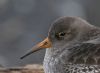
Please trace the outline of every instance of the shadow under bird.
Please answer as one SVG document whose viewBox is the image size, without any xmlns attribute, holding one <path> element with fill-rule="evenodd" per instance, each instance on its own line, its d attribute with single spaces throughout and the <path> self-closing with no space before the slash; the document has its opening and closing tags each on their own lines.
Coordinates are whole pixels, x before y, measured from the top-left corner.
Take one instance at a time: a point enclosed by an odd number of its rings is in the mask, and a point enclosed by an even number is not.
<svg viewBox="0 0 100 73">
<path fill-rule="evenodd" d="M 31 51 L 30 51 L 25 55 L 20 58 L 22 59 L 31 54 L 39 50 L 46 48 L 46 52 L 43 64 L 45 73 L 100 73 L 100 28 L 93 25 L 92 25 L 83 19 L 79 17 L 68 17 L 64 16 L 66 17 L 61 17 L 54 21 L 51 26 L 49 30 L 47 38 L 43 41 L 33 47 L 32 47 Z"/>
</svg>

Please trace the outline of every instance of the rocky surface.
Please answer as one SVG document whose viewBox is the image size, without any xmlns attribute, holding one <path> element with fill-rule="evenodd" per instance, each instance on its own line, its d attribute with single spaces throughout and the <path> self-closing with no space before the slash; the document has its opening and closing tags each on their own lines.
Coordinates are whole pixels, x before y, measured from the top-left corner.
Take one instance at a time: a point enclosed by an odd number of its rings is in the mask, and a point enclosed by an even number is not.
<svg viewBox="0 0 100 73">
<path fill-rule="evenodd" d="M 32 65 L 27 65 L 22 67 L 18 67 L 6 68 L 2 68 L 1 66 L 0 71 L 0 73 L 44 73 L 42 65 L 34 64 Z"/>
</svg>

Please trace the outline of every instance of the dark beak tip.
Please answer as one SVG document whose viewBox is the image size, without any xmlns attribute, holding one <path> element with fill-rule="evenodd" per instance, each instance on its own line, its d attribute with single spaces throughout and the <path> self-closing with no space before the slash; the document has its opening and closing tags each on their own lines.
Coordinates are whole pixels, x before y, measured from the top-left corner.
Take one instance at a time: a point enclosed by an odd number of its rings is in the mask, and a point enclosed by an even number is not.
<svg viewBox="0 0 100 73">
<path fill-rule="evenodd" d="M 23 59 L 33 53 L 33 51 L 31 51 L 29 52 L 23 56 L 19 58 L 22 59 Z"/>
<path fill-rule="evenodd" d="M 25 58 L 25 56 L 23 56 L 19 58 L 21 59 L 21 60 Z"/>
<path fill-rule="evenodd" d="M 20 57 L 21 60 L 25 58 L 24 57 Z"/>
</svg>

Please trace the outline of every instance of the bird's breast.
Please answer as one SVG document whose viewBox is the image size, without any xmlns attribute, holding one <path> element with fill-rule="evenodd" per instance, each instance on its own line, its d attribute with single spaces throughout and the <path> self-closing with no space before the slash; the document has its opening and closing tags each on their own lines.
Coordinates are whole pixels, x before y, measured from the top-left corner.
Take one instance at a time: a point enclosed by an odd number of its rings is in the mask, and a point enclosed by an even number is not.
<svg viewBox="0 0 100 73">
<path fill-rule="evenodd" d="M 44 64 L 43 62 L 44 66 L 44 69 L 45 73 L 100 73 L 100 66 L 98 65 L 94 65 L 92 64 L 93 65 L 87 64 L 75 64 L 67 62 L 68 61 L 64 58 L 66 57 L 63 57 L 63 54 L 62 54 L 58 56 L 52 56 L 50 52 L 46 51 L 45 57 L 44 60 Z"/>
<path fill-rule="evenodd" d="M 47 50 L 46 52 L 43 64 L 44 65 L 44 69 L 45 73 L 64 73 L 63 70 L 63 63 L 61 63 L 60 58 L 57 56 L 51 55 L 50 51 L 48 52 Z"/>
<path fill-rule="evenodd" d="M 64 73 L 63 63 L 61 63 L 59 59 L 51 57 L 50 59 L 46 58 L 44 60 L 44 67 L 45 73 Z"/>
<path fill-rule="evenodd" d="M 46 60 L 46 57 L 44 60 L 44 67 L 45 73 L 100 73 L 100 66 L 98 65 L 93 65 L 79 64 L 69 64 L 71 63 L 67 64 L 62 63 L 58 58 L 58 60 L 53 58 Z"/>
</svg>

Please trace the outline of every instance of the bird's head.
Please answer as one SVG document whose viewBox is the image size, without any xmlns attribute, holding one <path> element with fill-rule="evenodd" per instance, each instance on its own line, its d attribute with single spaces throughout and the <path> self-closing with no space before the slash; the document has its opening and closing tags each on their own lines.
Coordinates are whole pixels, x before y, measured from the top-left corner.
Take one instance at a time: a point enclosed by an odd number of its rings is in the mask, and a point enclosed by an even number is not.
<svg viewBox="0 0 100 73">
<path fill-rule="evenodd" d="M 45 48 L 50 48 L 50 49 L 54 48 L 58 48 L 64 46 L 74 40 L 77 40 L 74 38 L 77 38 L 83 30 L 83 29 L 87 29 L 85 27 L 90 25 L 88 23 L 82 19 L 78 17 L 62 17 L 53 22 L 50 29 L 49 28 L 48 36 L 45 40 L 39 43 L 33 47 L 32 47 L 31 51 L 30 51 L 25 55 L 20 58 L 22 59 L 27 56 L 31 54 L 32 54 L 32 53 Z M 86 25 L 84 24 L 88 24 L 88 25 Z"/>
</svg>

